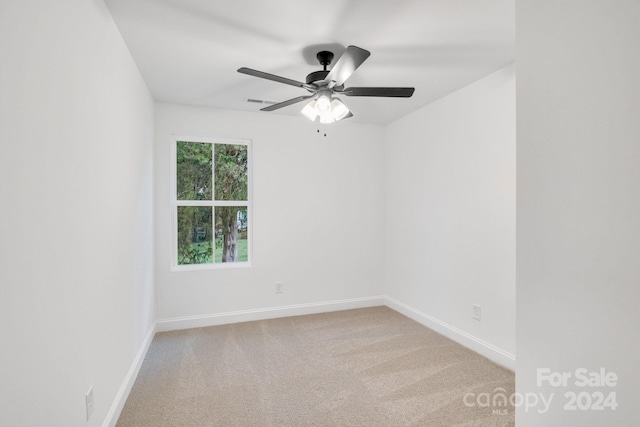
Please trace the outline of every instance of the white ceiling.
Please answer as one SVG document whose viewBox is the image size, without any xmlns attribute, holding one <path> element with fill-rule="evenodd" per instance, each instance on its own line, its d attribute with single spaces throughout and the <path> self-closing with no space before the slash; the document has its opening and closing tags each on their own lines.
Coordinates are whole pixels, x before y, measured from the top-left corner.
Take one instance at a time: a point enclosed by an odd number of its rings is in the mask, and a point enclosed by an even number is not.
<svg viewBox="0 0 640 427">
<path fill-rule="evenodd" d="M 246 102 L 248 98 L 279 102 L 309 93 L 303 89 L 237 73 L 237 69 L 243 66 L 301 81 L 311 72 L 322 69 L 315 59 L 316 52 L 327 46 L 333 47 L 337 58 L 346 46 L 355 45 L 371 52 L 369 59 L 354 73 L 344 86 L 411 86 L 416 88 L 413 98 L 342 97 L 355 116 L 350 121 L 379 124 L 387 124 L 514 61 L 515 29 L 515 0 L 218 0 L 104 0 L 107 5 L 155 100 L 161 101 L 258 112 L 264 105 Z M 282 114 L 297 115 L 306 120 L 300 113 L 301 103 L 263 114 Z"/>
</svg>

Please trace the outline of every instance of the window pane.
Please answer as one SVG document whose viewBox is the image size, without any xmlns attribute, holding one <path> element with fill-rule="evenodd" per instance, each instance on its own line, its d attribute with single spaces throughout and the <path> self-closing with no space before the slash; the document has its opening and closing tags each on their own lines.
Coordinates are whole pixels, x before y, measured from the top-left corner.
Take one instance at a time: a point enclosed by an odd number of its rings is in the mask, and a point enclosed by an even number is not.
<svg viewBox="0 0 640 427">
<path fill-rule="evenodd" d="M 247 146 L 243 145 L 223 144 L 215 144 L 215 199 L 228 201 L 235 200 L 247 200 L 248 195 L 247 150 Z"/>
<path fill-rule="evenodd" d="M 212 200 L 212 144 L 178 141 L 177 144 L 177 200 Z"/>
<path fill-rule="evenodd" d="M 215 207 L 216 243 L 215 262 L 244 262 L 248 261 L 248 234 L 247 207 L 231 206 L 225 206 L 223 207 Z"/>
<path fill-rule="evenodd" d="M 186 206 L 178 206 L 178 264 L 201 264 L 213 262 L 213 246 L 212 223 L 212 207 Z"/>
</svg>

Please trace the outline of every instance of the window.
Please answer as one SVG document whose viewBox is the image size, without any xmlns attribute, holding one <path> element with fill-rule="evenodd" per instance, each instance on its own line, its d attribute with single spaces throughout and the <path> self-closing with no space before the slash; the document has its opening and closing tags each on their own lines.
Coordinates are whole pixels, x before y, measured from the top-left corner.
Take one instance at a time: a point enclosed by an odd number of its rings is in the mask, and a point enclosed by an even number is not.
<svg viewBox="0 0 640 427">
<path fill-rule="evenodd" d="M 198 268 L 241 266 L 249 266 L 251 250 L 250 244 L 251 218 L 250 141 L 192 138 L 176 138 L 174 147 L 175 181 L 173 193 L 173 270 L 182 270 Z"/>
</svg>

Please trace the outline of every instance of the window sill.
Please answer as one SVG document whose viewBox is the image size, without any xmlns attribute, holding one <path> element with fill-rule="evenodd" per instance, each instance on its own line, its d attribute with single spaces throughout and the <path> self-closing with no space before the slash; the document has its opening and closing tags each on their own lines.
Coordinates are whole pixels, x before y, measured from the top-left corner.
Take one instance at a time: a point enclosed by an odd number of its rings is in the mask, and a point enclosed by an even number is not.
<svg viewBox="0 0 640 427">
<path fill-rule="evenodd" d="M 171 266 L 170 271 L 173 272 L 196 271 L 207 270 L 219 270 L 236 269 L 251 268 L 252 266 L 251 262 L 234 262 L 232 263 L 225 263 L 203 264 L 181 265 L 177 265 Z"/>
</svg>

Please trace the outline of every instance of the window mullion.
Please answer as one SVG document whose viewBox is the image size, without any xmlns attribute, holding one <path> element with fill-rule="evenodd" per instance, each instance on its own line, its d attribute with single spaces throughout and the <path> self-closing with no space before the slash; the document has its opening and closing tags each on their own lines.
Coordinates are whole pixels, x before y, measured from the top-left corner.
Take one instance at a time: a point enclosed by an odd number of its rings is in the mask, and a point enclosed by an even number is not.
<svg viewBox="0 0 640 427">
<path fill-rule="evenodd" d="M 211 146 L 212 151 L 211 178 L 212 185 L 211 194 L 212 201 L 214 202 L 216 201 L 215 190 L 216 186 L 215 177 L 215 165 L 216 161 L 215 154 L 215 143 L 212 143 Z"/>
<path fill-rule="evenodd" d="M 211 191 L 212 205 L 211 209 L 212 209 L 211 223 L 212 237 L 211 235 L 213 250 L 212 263 L 217 265 L 216 258 L 216 220 L 216 181 L 215 177 L 216 161 L 216 152 L 215 148 L 216 144 L 212 142 L 211 146 L 212 152 L 211 175 L 212 188 Z"/>
<path fill-rule="evenodd" d="M 232 201 L 228 201 L 224 200 L 226 201 L 215 201 L 211 203 L 215 206 L 247 206 L 249 205 L 248 201 L 236 201 L 230 200 Z"/>
<path fill-rule="evenodd" d="M 214 202 L 206 200 L 177 200 L 175 203 L 176 206 L 213 206 Z"/>
</svg>

